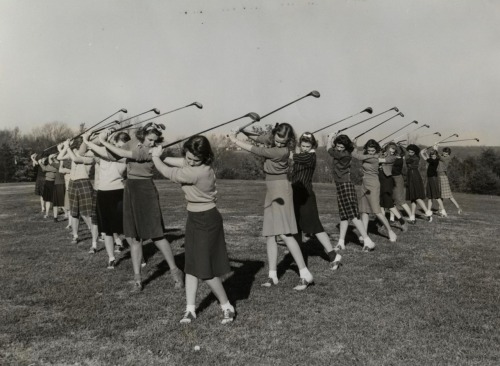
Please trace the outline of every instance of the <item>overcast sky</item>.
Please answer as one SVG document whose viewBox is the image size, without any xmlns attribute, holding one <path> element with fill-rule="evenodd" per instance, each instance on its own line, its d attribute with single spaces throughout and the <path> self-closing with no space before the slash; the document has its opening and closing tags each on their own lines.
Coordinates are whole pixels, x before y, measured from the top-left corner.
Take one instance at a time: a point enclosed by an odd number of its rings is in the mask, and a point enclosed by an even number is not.
<svg viewBox="0 0 500 366">
<path fill-rule="evenodd" d="M 446 137 L 456 132 L 463 138 L 479 138 L 482 145 L 500 145 L 496 108 L 500 100 L 500 2 L 481 0 L 352 1 L 342 0 L 212 0 L 142 0 L 0 0 L 0 129 L 19 126 L 24 133 L 46 122 L 62 121 L 75 128 L 81 123 L 93 124 L 121 108 L 127 108 L 131 116 L 156 107 L 163 112 L 197 101 L 205 105 L 202 110 L 191 107 L 159 119 L 167 125 L 167 140 L 201 130 L 253 111 L 262 115 L 314 90 L 321 92 L 321 99 L 307 98 L 267 118 L 260 123 L 290 122 L 300 132 L 314 130 L 371 106 L 375 114 L 396 106 L 405 114 L 404 118 L 395 118 L 365 136 L 379 139 L 414 120 L 432 127 L 419 130 L 424 135 L 439 131 Z M 348 131 L 350 136 L 355 136 L 384 119 L 379 118 Z M 337 126 L 342 127 L 361 119 L 362 115 Z M 230 127 L 237 127 L 248 121 L 243 120 Z M 420 141 L 433 142 L 431 136 Z"/>
</svg>

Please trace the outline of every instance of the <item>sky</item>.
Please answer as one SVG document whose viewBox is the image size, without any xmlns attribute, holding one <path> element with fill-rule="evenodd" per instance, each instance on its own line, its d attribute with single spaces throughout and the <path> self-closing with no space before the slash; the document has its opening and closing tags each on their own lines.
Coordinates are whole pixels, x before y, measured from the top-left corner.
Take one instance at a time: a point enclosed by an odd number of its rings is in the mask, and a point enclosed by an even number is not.
<svg viewBox="0 0 500 366">
<path fill-rule="evenodd" d="M 122 108 L 128 109 L 128 118 L 155 107 L 164 112 L 199 101 L 204 109 L 189 107 L 155 120 L 166 125 L 166 140 L 171 141 L 253 112 L 263 115 L 315 90 L 321 93 L 321 98 L 308 97 L 264 119 L 256 125 L 290 122 L 297 132 L 312 131 L 371 107 L 376 114 L 397 106 L 404 115 L 390 120 L 361 138 L 360 142 L 370 138 L 380 139 L 413 121 L 419 121 L 395 135 L 405 134 L 424 124 L 431 125 L 413 132 L 412 137 L 423 143 L 436 142 L 435 132 L 440 132 L 444 138 L 455 133 L 462 139 L 480 138 L 480 145 L 497 146 L 500 140 L 495 106 L 500 99 L 500 2 L 491 0 L 384 0 L 374 1 L 352 0 L 211 0 L 77 0 L 1 0 L 0 5 L 0 129 L 19 127 L 24 134 L 48 122 L 61 121 L 76 129 L 83 122 L 90 126 Z M 345 132 L 354 137 L 395 114 L 389 112 Z M 369 116 L 359 114 L 324 132 L 347 126 Z M 213 132 L 224 133 L 250 121 L 243 119 Z M 478 144 L 470 141 L 456 144 Z"/>
</svg>

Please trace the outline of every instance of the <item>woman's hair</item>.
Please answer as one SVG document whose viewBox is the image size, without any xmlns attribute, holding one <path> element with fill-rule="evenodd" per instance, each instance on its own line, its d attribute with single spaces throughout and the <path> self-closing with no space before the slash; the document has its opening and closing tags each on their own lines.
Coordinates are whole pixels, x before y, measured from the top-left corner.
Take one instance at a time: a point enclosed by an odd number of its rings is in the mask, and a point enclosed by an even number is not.
<svg viewBox="0 0 500 366">
<path fill-rule="evenodd" d="M 378 153 L 381 151 L 381 148 L 379 144 L 376 140 L 372 139 L 371 139 L 367 141 L 363 148 L 365 155 L 367 152 L 368 148 L 375 148 L 377 154 Z"/>
<path fill-rule="evenodd" d="M 81 137 L 77 137 L 71 142 L 70 147 L 72 149 L 79 149 L 83 142 L 83 138 Z"/>
<path fill-rule="evenodd" d="M 304 132 L 300 137 L 298 143 L 299 141 L 299 145 L 303 142 L 310 143 L 312 148 L 312 149 L 316 149 L 318 147 L 318 143 L 316 139 L 312 133 L 308 132 Z"/>
<path fill-rule="evenodd" d="M 451 154 L 451 148 L 447 147 L 444 147 L 442 151 L 447 153 L 450 154 Z"/>
<path fill-rule="evenodd" d="M 389 142 L 384 148 L 383 150 L 388 154 L 389 154 L 389 151 L 392 147 L 395 151 L 394 154 L 395 156 L 399 156 L 400 154 L 399 148 L 396 143 L 392 142 Z"/>
<path fill-rule="evenodd" d="M 184 143 L 183 148 L 183 156 L 188 151 L 196 157 L 201 159 L 202 164 L 206 165 L 210 165 L 214 159 L 214 155 L 210 143 L 206 137 L 201 135 L 196 135 L 191 137 Z"/>
<path fill-rule="evenodd" d="M 346 151 L 348 151 L 350 154 L 354 149 L 354 147 L 352 142 L 348 136 L 344 134 L 340 134 L 342 135 L 339 135 L 335 138 L 333 144 L 335 144 L 333 145 L 340 144 L 344 146 Z"/>
<path fill-rule="evenodd" d="M 161 143 L 163 140 L 161 129 L 162 130 L 166 129 L 163 125 L 150 122 L 136 131 L 136 136 L 138 140 L 142 143 L 143 143 L 147 135 L 152 134 L 154 134 L 158 136 L 156 143 Z"/>
<path fill-rule="evenodd" d="M 409 144 L 411 145 L 408 145 L 407 150 L 409 151 L 413 151 L 417 156 L 420 152 L 420 148 L 417 145 L 413 144 Z"/>
<path fill-rule="evenodd" d="M 437 157 L 438 153 L 437 151 L 433 149 L 429 149 L 428 151 L 428 155 L 430 156 L 432 155 L 436 155 Z"/>
<path fill-rule="evenodd" d="M 286 145 L 289 150 L 293 150 L 295 148 L 296 144 L 296 136 L 292 126 L 290 124 L 286 123 L 277 123 L 273 129 L 272 128 L 272 133 L 273 137 L 277 135 L 286 141 Z M 275 142 L 273 138 L 273 146 L 275 146 Z"/>
<path fill-rule="evenodd" d="M 131 140 L 131 139 L 128 133 L 122 131 L 122 132 L 117 133 L 113 138 L 113 139 L 115 143 L 120 142 L 126 143 L 127 142 Z"/>
</svg>

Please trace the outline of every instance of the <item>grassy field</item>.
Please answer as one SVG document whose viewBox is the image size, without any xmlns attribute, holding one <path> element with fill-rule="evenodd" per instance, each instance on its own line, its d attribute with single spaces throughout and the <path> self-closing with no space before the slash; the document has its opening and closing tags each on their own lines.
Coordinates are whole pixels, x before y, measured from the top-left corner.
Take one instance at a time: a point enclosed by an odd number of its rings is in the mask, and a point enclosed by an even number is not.
<svg viewBox="0 0 500 366">
<path fill-rule="evenodd" d="M 129 251 L 121 252 L 116 270 L 106 270 L 107 257 L 101 243 L 97 255 L 87 254 L 91 240 L 84 230 L 81 234 L 87 240 L 72 246 L 65 222 L 54 223 L 41 217 L 38 197 L 33 195 L 33 185 L 0 185 L 0 365 L 349 365 L 500 365 L 500 253 L 498 219 L 500 215 L 500 197 L 456 194 L 465 212 L 460 217 L 447 201 L 449 218 L 437 218 L 430 224 L 421 219 L 405 233 L 401 233 L 396 244 L 373 232 L 377 248 L 373 253 L 362 253 L 359 244 L 351 242 L 343 253 L 343 266 L 336 272 L 329 271 L 326 258 L 316 240 L 307 242 L 302 246 L 317 284 L 300 294 L 292 290 L 298 279 L 297 270 L 284 248 L 280 247 L 279 286 L 270 289 L 259 286 L 267 277 L 265 242 L 261 236 L 264 183 L 249 181 L 218 181 L 219 209 L 223 215 L 232 271 L 224 281 L 231 302 L 236 305 L 237 317 L 234 323 L 222 326 L 220 308 L 206 285 L 201 285 L 198 298 L 198 319 L 191 325 L 178 324 L 185 306 L 184 291 L 174 290 L 167 266 L 153 244 L 145 244 L 145 255 L 148 263 L 144 271 L 145 287 L 141 294 L 130 293 L 132 271 Z M 158 184 L 169 238 L 179 266 L 184 266 L 183 247 L 185 204 L 179 186 L 161 180 Z M 338 237 L 336 196 L 332 184 L 317 184 L 315 188 L 322 220 L 334 243 Z"/>
</svg>

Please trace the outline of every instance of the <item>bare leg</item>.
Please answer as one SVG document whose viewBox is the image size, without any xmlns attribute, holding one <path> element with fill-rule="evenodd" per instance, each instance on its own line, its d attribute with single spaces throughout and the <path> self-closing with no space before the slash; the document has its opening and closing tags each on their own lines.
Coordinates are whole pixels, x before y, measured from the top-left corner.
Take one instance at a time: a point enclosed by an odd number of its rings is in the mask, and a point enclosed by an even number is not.
<svg viewBox="0 0 500 366">
<path fill-rule="evenodd" d="M 45 211 L 45 204 L 42 196 L 40 196 L 41 212 L 44 213 Z"/>
<path fill-rule="evenodd" d="M 58 207 L 54 206 L 53 209 L 53 215 L 54 219 L 57 219 L 58 215 Z"/>
<path fill-rule="evenodd" d="M 430 211 L 432 208 L 432 199 L 428 199 L 427 206 L 427 210 L 425 211 Z"/>
<path fill-rule="evenodd" d="M 49 215 L 50 208 L 51 206 L 51 202 L 47 201 L 46 203 L 45 201 L 45 216 L 43 217 L 47 218 Z"/>
<path fill-rule="evenodd" d="M 451 197 L 450 199 L 453 204 L 454 204 L 457 209 L 459 214 L 463 213 L 462 212 L 462 209 L 460 207 L 458 203 L 454 197 Z"/>
<path fill-rule="evenodd" d="M 268 236 L 266 240 L 267 245 L 267 249 L 268 261 L 269 271 L 276 271 L 277 269 L 277 262 L 278 250 L 276 241 L 275 236 Z"/>
<path fill-rule="evenodd" d="M 140 242 L 134 238 L 127 238 L 127 241 L 130 245 L 130 250 L 133 268 L 134 273 L 134 277 L 139 280 L 140 280 L 141 267 L 141 262 L 143 254 L 143 251 L 141 242 Z"/>
<path fill-rule="evenodd" d="M 293 236 L 280 235 L 280 236 L 284 241 L 293 257 L 295 262 L 300 270 L 306 267 L 301 250 L 297 242 Z"/>
<path fill-rule="evenodd" d="M 209 286 L 221 305 L 228 303 L 228 298 L 225 290 L 223 286 L 222 281 L 220 277 L 215 277 L 213 278 L 205 281 Z"/>
<path fill-rule="evenodd" d="M 333 251 L 333 247 L 332 246 L 329 238 L 325 231 L 320 233 L 316 233 L 315 235 L 322 245 L 327 253 Z"/>
<path fill-rule="evenodd" d="M 364 233 L 365 231 L 367 234 L 368 230 L 369 217 L 368 213 L 361 213 L 361 221 L 363 225 L 364 229 Z"/>
<path fill-rule="evenodd" d="M 196 297 L 198 286 L 199 281 L 198 278 L 192 275 L 186 273 L 185 280 L 186 302 L 187 305 L 195 306 Z M 215 295 L 215 290 L 214 293 Z"/>
<path fill-rule="evenodd" d="M 336 250 L 341 249 L 345 249 L 345 238 L 347 233 L 348 227 L 348 220 L 341 220 L 340 225 L 340 234 L 336 248 Z"/>
<path fill-rule="evenodd" d="M 384 214 L 378 213 L 376 215 L 379 220 L 384 226 L 387 230 L 389 237 L 389 238 L 391 242 L 395 242 L 397 238 L 396 234 L 395 234 L 385 216 Z"/>
<path fill-rule="evenodd" d="M 170 245 L 166 238 L 164 238 L 160 240 L 155 240 L 154 242 L 157 247 L 162 253 L 165 259 L 171 270 L 173 270 L 177 269 L 172 250 Z"/>
<path fill-rule="evenodd" d="M 411 210 L 407 203 L 402 204 L 401 206 L 405 211 L 408 217 L 411 217 L 412 213 L 411 214 Z"/>
<path fill-rule="evenodd" d="M 79 222 L 79 217 L 76 217 L 70 216 L 72 232 L 73 234 L 73 238 L 78 238 Z"/>
<path fill-rule="evenodd" d="M 105 238 L 105 243 L 104 241 L 106 252 L 107 252 L 109 261 L 111 261 L 115 259 L 114 252 L 114 244 L 113 237 L 111 236 L 106 235 Z"/>
</svg>

